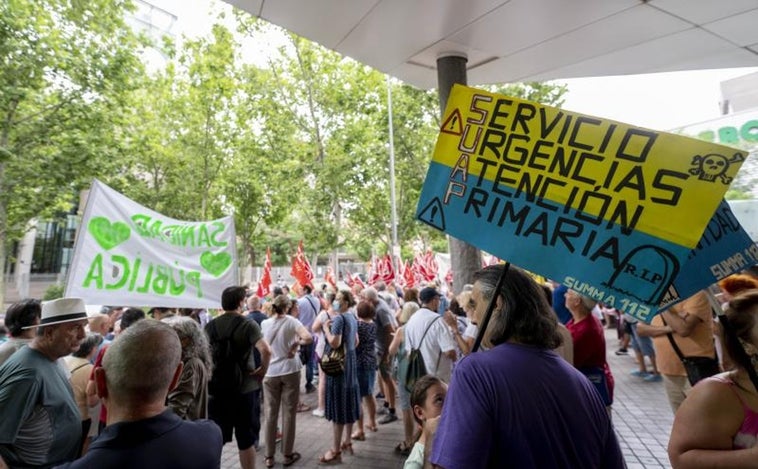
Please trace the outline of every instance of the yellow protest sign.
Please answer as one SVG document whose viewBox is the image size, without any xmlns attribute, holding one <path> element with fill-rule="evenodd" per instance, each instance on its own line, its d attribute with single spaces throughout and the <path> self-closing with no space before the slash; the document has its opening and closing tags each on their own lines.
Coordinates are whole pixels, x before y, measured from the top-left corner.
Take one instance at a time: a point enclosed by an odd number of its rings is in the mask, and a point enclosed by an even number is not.
<svg viewBox="0 0 758 469">
<path fill-rule="evenodd" d="M 529 101 L 456 85 L 451 93 L 417 212 L 418 219 L 523 267 L 568 284 L 597 298 L 623 298 L 641 308 L 659 301 L 704 230 L 745 157 L 745 152 L 724 146 L 567 111 Z"/>
</svg>

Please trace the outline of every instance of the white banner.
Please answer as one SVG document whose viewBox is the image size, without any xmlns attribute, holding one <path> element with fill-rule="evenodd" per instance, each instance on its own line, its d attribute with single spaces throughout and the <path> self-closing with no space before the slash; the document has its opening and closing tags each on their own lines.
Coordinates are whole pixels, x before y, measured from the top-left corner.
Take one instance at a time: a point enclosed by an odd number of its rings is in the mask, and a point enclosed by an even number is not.
<svg viewBox="0 0 758 469">
<path fill-rule="evenodd" d="M 66 297 L 82 297 L 86 303 L 126 306 L 208 308 L 220 308 L 221 293 L 226 287 L 238 285 L 238 270 L 234 221 L 232 217 L 204 222 L 187 222 L 168 218 L 133 201 L 95 179 L 91 188 L 78 234 L 65 292 Z"/>
</svg>

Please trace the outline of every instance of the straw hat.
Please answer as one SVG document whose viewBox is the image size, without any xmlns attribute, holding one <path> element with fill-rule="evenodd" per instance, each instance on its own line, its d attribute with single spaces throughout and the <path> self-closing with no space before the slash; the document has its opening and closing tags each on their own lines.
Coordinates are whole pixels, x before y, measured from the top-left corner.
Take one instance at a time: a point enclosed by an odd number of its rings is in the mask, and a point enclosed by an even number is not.
<svg viewBox="0 0 758 469">
<path fill-rule="evenodd" d="M 22 329 L 29 329 L 34 327 L 52 325 L 70 322 L 74 321 L 87 320 L 87 314 L 84 300 L 80 298 L 62 298 L 46 302 L 42 304 L 41 319 L 39 324 L 34 326 L 25 327 Z"/>
</svg>

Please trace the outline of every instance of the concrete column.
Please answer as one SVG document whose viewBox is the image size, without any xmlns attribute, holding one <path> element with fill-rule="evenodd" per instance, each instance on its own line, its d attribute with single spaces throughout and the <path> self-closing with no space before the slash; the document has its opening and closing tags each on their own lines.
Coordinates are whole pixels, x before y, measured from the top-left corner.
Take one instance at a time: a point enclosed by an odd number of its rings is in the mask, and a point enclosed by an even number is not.
<svg viewBox="0 0 758 469">
<path fill-rule="evenodd" d="M 461 240 L 448 236 L 450 254 L 453 273 L 453 290 L 456 295 L 462 291 L 463 284 L 473 283 L 473 273 L 481 269 L 481 253 L 479 249 Z M 445 109 L 452 86 L 457 83 L 465 85 L 467 81 L 467 72 L 466 67 L 467 59 L 465 55 L 454 53 L 447 53 L 439 56 L 437 60 L 439 101 L 442 115 Z"/>
</svg>

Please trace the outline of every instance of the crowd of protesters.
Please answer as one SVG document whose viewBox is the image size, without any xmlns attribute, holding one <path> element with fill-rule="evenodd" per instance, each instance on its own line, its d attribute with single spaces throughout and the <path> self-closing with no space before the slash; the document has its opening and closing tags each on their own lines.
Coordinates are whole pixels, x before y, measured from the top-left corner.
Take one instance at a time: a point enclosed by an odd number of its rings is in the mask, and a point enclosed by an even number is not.
<svg viewBox="0 0 758 469">
<path fill-rule="evenodd" d="M 402 419 L 403 439 L 395 447 L 408 468 L 541 467 L 625 467 L 612 422 L 614 377 L 606 358 L 605 328 L 618 328 L 619 356 L 632 348 L 639 368 L 631 373 L 645 382 L 662 382 L 675 417 L 668 449 L 673 467 L 740 467 L 758 460 L 758 373 L 758 279 L 749 274 L 733 275 L 719 283 L 720 292 L 706 290 L 682 301 L 646 324 L 562 286 L 542 284 L 517 267 L 500 264 L 481 269 L 456 297 L 434 284 L 402 289 L 379 282 L 373 286 L 338 290 L 297 285 L 291 290 L 278 287 L 264 300 L 245 287 L 226 288 L 219 312 L 191 309 L 110 307 L 89 316 L 81 299 L 67 298 L 44 303 L 28 299 L 9 306 L 4 319 L 5 337 L 0 345 L 0 467 L 220 467 L 222 445 L 235 440 L 242 469 L 254 468 L 260 450 L 266 467 L 295 465 L 301 458 L 296 439 L 297 413 L 307 411 L 330 422 L 332 432 L 321 435 L 323 449 L 319 465 L 339 464 L 361 449 L 352 443 L 368 439 L 383 426 Z M 318 364 L 323 357 L 339 360 L 339 371 L 326 373 Z M 318 393 L 315 410 L 303 403 L 302 393 Z M 481 335 L 478 330 L 489 307 L 492 317 Z M 692 356 L 702 358 L 697 378 L 693 376 Z"/>
</svg>

